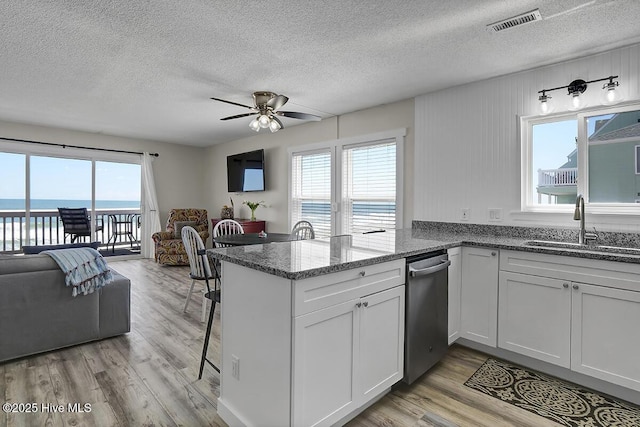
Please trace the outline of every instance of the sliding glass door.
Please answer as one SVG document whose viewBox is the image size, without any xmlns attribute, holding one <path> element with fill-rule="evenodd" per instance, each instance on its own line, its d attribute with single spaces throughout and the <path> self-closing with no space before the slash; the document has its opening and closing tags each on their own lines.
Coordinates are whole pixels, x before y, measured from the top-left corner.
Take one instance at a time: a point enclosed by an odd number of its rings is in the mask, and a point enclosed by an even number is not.
<svg viewBox="0 0 640 427">
<path fill-rule="evenodd" d="M 95 166 L 95 209 L 98 214 L 102 213 L 104 241 L 127 250 L 136 252 L 140 249 L 141 207 L 141 166 L 137 164 L 96 161 Z"/>
<path fill-rule="evenodd" d="M 45 152 L 17 152 L 25 148 L 16 144 L 14 153 L 3 146 L 0 152 L 0 219 L 2 223 L 0 230 L 0 252 L 19 252 L 24 245 L 44 245 L 65 243 L 64 228 L 58 214 L 58 208 L 87 208 L 94 232 L 84 240 L 98 241 L 105 247 L 110 238 L 114 237 L 118 243 L 125 243 L 128 249 L 135 245 L 136 253 L 140 249 L 139 228 L 141 222 L 141 172 L 140 157 L 136 155 L 95 152 L 95 157 L 89 159 L 84 151 L 66 149 L 49 151 L 64 151 L 64 156 Z M 113 227 L 110 214 L 117 218 L 131 221 L 130 230 L 137 244 L 131 245 L 131 235 L 118 235 Z"/>
<path fill-rule="evenodd" d="M 19 177 L 26 177 L 26 155 L 13 153 L 0 152 L 0 194 L 0 219 L 2 222 L 2 227 L 0 230 L 0 252 L 13 251 L 15 247 L 19 248 L 24 236 L 26 221 L 24 214 L 26 207 L 26 180 Z"/>
</svg>

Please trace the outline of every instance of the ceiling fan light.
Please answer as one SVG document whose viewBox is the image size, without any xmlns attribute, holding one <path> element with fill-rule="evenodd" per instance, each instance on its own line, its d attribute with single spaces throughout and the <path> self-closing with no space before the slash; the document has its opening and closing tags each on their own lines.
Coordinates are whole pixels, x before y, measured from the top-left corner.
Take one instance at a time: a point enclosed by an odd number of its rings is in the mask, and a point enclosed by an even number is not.
<svg viewBox="0 0 640 427">
<path fill-rule="evenodd" d="M 255 130 L 253 131 L 259 132 L 261 127 L 260 126 L 258 119 L 257 118 L 253 120 L 252 120 L 249 125 L 250 129 Z"/>
<path fill-rule="evenodd" d="M 281 127 L 279 123 L 275 120 L 271 120 L 269 126 L 270 131 L 273 133 L 274 133 L 281 129 Z"/>
<path fill-rule="evenodd" d="M 257 118 L 260 127 L 263 128 L 268 128 L 270 124 L 271 120 L 269 116 L 264 114 L 263 114 L 261 115 L 260 115 L 258 119 Z"/>
</svg>

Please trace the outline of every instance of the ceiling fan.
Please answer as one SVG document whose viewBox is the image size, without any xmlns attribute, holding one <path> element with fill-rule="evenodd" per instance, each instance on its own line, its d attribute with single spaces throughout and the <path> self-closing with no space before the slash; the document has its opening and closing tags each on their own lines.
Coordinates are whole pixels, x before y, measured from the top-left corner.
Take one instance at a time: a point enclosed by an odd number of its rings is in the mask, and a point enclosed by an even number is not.
<svg viewBox="0 0 640 427">
<path fill-rule="evenodd" d="M 286 104 L 289 98 L 283 95 L 278 95 L 272 92 L 264 91 L 253 92 L 254 107 L 226 100 L 213 97 L 210 99 L 222 102 L 247 108 L 252 112 L 222 118 L 219 120 L 229 120 L 256 115 L 257 116 L 248 126 L 253 130 L 258 132 L 263 128 L 269 128 L 271 132 L 275 132 L 284 127 L 281 121 L 277 116 L 306 120 L 320 121 L 321 117 L 314 115 L 305 113 L 289 111 L 279 111 L 280 108 Z"/>
</svg>

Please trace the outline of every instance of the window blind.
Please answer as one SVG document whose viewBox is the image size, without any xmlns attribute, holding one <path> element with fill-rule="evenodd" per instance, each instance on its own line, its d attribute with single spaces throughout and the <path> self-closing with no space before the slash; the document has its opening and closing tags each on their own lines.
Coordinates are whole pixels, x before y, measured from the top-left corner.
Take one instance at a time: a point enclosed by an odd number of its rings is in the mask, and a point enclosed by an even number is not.
<svg viewBox="0 0 640 427">
<path fill-rule="evenodd" d="M 308 221 L 313 225 L 316 237 L 326 237 L 331 235 L 331 187 L 332 183 L 331 174 L 331 150 L 321 151 L 322 152 L 304 153 L 293 153 L 292 158 L 291 195 L 291 226 L 302 219 Z"/>
<path fill-rule="evenodd" d="M 396 229 L 396 140 L 386 140 L 365 145 L 349 146 L 344 146 L 342 153 L 342 234 L 354 234 L 379 229 Z"/>
</svg>

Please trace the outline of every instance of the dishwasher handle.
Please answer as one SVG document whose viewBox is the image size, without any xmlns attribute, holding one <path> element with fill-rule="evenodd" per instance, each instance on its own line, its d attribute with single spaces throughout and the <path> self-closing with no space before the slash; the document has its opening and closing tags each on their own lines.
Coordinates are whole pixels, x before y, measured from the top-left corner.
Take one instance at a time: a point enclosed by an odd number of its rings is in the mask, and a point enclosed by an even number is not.
<svg viewBox="0 0 640 427">
<path fill-rule="evenodd" d="M 422 269 L 416 269 L 409 265 L 409 276 L 414 277 L 432 274 L 448 268 L 451 263 L 451 260 L 443 260 L 440 264 Z"/>
</svg>

